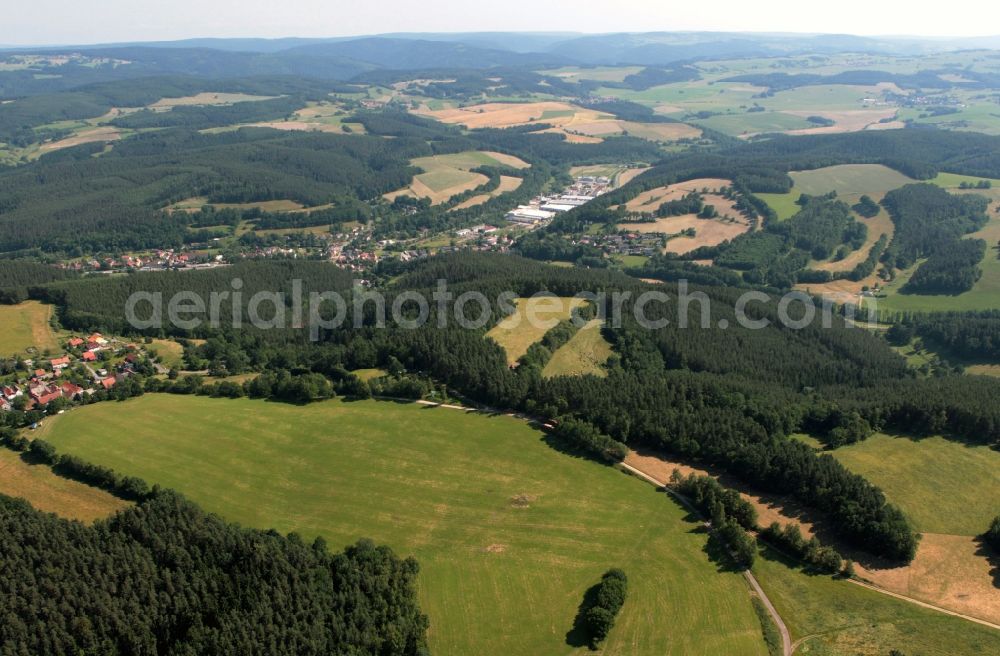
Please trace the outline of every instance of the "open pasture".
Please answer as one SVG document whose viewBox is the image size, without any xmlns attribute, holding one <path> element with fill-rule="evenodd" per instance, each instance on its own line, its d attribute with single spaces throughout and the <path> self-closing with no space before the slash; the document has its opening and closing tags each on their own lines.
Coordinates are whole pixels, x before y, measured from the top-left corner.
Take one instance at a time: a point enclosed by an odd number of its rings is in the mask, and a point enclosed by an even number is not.
<svg viewBox="0 0 1000 656">
<path fill-rule="evenodd" d="M 22 353 L 33 346 L 41 351 L 59 349 L 57 336 L 52 329 L 50 323 L 52 316 L 53 306 L 40 303 L 36 301 L 26 301 L 16 305 L 0 305 L 0 356 L 7 356 Z"/>
<path fill-rule="evenodd" d="M 613 354 L 611 346 L 601 334 L 601 320 L 595 319 L 579 329 L 565 345 L 556 350 L 542 372 L 544 377 L 591 375 L 603 377 L 608 374 L 603 366 Z"/>
<path fill-rule="evenodd" d="M 883 489 L 889 498 L 905 512 L 918 530 L 934 533 L 971 536 L 981 534 L 998 511 L 991 502 L 1000 497 L 1000 453 L 985 446 L 968 445 L 940 437 L 912 438 L 877 434 L 864 441 L 836 449 L 829 452 L 851 470 L 857 472 Z"/>
<path fill-rule="evenodd" d="M 990 563 L 975 537 L 983 532 L 997 512 L 994 500 L 1000 497 L 1000 453 L 987 447 L 965 444 L 939 437 L 913 438 L 877 434 L 861 442 L 836 449 L 829 452 L 849 469 L 863 476 L 881 488 L 892 502 L 899 506 L 923 536 L 915 560 L 907 567 L 859 567 L 859 574 L 886 589 L 963 613 L 1000 623 L 1000 588 L 994 584 Z"/>
<path fill-rule="evenodd" d="M 48 437 L 60 450 L 181 491 L 209 511 L 247 526 L 298 532 L 307 541 L 321 534 L 334 549 L 366 536 L 419 559 L 419 603 L 430 619 L 429 644 L 434 654 L 585 654 L 586 646 L 566 644 L 582 595 L 609 567 L 622 567 L 629 576 L 629 597 L 601 653 L 643 656 L 656 654 L 765 656 L 766 652 L 746 586 L 738 574 L 720 571 L 704 554 L 705 535 L 685 511 L 648 485 L 611 468 L 567 455 L 547 445 L 545 437 L 519 419 L 402 403 L 333 401 L 300 406 L 260 401 L 148 394 L 132 401 L 91 405 L 59 417 Z"/>
<path fill-rule="evenodd" d="M 102 490 L 57 476 L 48 466 L 27 464 L 20 455 L 5 448 L 0 448 L 0 494 L 23 498 L 39 511 L 55 513 L 62 517 L 88 522 L 107 517 L 130 504 Z"/>
<path fill-rule="evenodd" d="M 529 298 L 516 298 L 516 311 L 499 322 L 487 333 L 487 337 L 492 339 L 502 346 L 507 354 L 508 364 L 513 365 L 525 354 L 530 346 L 541 339 L 545 333 L 559 322 L 570 318 L 573 309 L 584 304 L 584 300 L 579 298 L 541 296 Z"/>
<path fill-rule="evenodd" d="M 853 196 L 868 195 L 877 201 L 887 192 L 917 181 L 888 167 L 877 164 L 849 164 L 826 167 L 807 171 L 794 171 L 789 174 L 794 183 L 792 194 L 822 195 L 835 190 L 839 196 Z"/>
<path fill-rule="evenodd" d="M 496 189 L 486 194 L 477 195 L 455 206 L 453 209 L 458 210 L 481 205 L 490 199 L 517 189 L 523 183 L 523 178 L 512 176 L 500 176 L 500 184 Z"/>
</svg>

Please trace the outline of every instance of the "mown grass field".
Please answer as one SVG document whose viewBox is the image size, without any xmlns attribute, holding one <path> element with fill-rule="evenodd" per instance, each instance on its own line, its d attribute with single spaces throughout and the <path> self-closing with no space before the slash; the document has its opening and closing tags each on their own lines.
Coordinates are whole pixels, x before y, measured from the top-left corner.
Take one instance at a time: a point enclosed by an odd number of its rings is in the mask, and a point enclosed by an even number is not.
<svg viewBox="0 0 1000 656">
<path fill-rule="evenodd" d="M 612 355 L 612 350 L 610 345 L 601 334 L 601 321 L 596 319 L 589 322 L 574 334 L 570 340 L 556 351 L 543 370 L 544 377 L 587 375 L 606 376 L 608 372 L 602 367 Z"/>
<path fill-rule="evenodd" d="M 541 339 L 549 329 L 553 328 L 558 322 L 569 318 L 573 309 L 583 304 L 583 299 L 547 297 L 516 298 L 516 312 L 502 320 L 487 333 L 487 337 L 492 338 L 506 350 L 508 363 L 513 365 L 525 354 L 530 346 Z"/>
<path fill-rule="evenodd" d="M 89 522 L 108 516 L 130 505 L 102 490 L 57 476 L 47 466 L 29 465 L 16 453 L 5 448 L 0 448 L 0 494 L 24 498 L 40 511 L 55 513 L 64 518 Z"/>
<path fill-rule="evenodd" d="M 152 344 L 146 345 L 147 349 L 156 354 L 163 366 L 179 370 L 184 369 L 184 349 L 182 345 L 174 340 L 166 339 L 154 339 Z"/>
<path fill-rule="evenodd" d="M 629 597 L 602 653 L 628 655 L 765 655 L 762 635 L 745 585 L 738 575 L 719 571 L 703 552 L 706 536 L 682 509 L 647 484 L 605 466 L 567 455 L 545 444 L 542 434 L 518 419 L 388 402 L 329 402 L 298 406 L 258 401 L 163 395 L 150 395 L 123 403 L 94 404 L 57 417 L 45 436 L 61 450 L 183 492 L 206 509 L 244 525 L 298 532 L 308 539 L 322 534 L 334 549 L 364 536 L 389 544 L 400 553 L 420 560 L 420 603 L 431 619 L 430 648 L 435 655 L 588 653 L 565 642 L 584 592 L 611 566 L 623 567 L 629 577 Z"/>
<path fill-rule="evenodd" d="M 40 350 L 55 350 L 59 348 L 58 339 L 49 322 L 52 316 L 52 306 L 33 301 L 28 301 L 15 305 L 0 305 L 0 355 L 7 356 L 21 353 L 33 346 Z"/>
<path fill-rule="evenodd" d="M 1000 497 L 1000 453 L 985 446 L 973 446 L 939 437 L 917 439 L 877 434 L 864 441 L 836 449 L 829 452 L 851 470 L 863 476 L 884 490 L 890 500 L 904 511 L 918 530 L 934 533 L 974 536 L 983 533 L 999 510 L 994 501 Z"/>
<path fill-rule="evenodd" d="M 794 182 L 793 193 L 797 199 L 798 194 L 821 195 L 831 191 L 837 191 L 839 195 L 871 195 L 877 202 L 886 192 L 916 181 L 901 173 L 885 166 L 876 164 L 850 164 L 833 166 L 807 171 L 790 172 Z"/>
<path fill-rule="evenodd" d="M 772 132 L 783 132 L 793 130 L 806 129 L 814 125 L 804 118 L 780 112 L 760 112 L 748 113 L 744 111 L 739 113 L 723 114 L 700 120 L 695 121 L 695 124 L 719 131 L 732 136 L 736 136 Z"/>
<path fill-rule="evenodd" d="M 793 643 L 801 642 L 794 653 L 812 656 L 887 656 L 893 649 L 908 655 L 933 656 L 976 656 L 1000 652 L 1000 631 L 901 601 L 825 575 L 809 575 L 797 570 L 775 553 L 764 549 L 753 568 L 761 585 L 789 628 Z"/>
<path fill-rule="evenodd" d="M 793 216 L 800 211 L 801 207 L 796 202 L 799 196 L 792 192 L 782 194 L 776 193 L 757 193 L 755 195 L 765 202 L 777 215 L 779 220 L 785 220 Z"/>
</svg>

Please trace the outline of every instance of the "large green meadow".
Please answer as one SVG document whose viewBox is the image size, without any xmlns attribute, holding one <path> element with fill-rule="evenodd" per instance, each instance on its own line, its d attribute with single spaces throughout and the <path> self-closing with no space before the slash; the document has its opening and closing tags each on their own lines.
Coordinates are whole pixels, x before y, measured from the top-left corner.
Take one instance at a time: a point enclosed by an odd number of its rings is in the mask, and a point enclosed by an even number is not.
<svg viewBox="0 0 1000 656">
<path fill-rule="evenodd" d="M 245 525 L 298 532 L 308 539 L 320 534 L 335 548 L 368 536 L 420 561 L 420 602 L 431 621 L 430 640 L 433 654 L 568 654 L 587 650 L 566 644 L 582 595 L 610 567 L 623 567 L 630 579 L 629 599 L 603 651 L 608 654 L 763 655 L 766 651 L 747 588 L 738 574 L 719 571 L 703 552 L 707 537 L 684 511 L 652 487 L 614 469 L 564 454 L 546 444 L 542 433 L 514 418 L 392 402 L 329 402 L 298 406 L 259 401 L 151 395 L 130 402 L 91 405 L 55 418 L 46 435 L 59 449 L 183 492 L 206 509 Z"/>
</svg>

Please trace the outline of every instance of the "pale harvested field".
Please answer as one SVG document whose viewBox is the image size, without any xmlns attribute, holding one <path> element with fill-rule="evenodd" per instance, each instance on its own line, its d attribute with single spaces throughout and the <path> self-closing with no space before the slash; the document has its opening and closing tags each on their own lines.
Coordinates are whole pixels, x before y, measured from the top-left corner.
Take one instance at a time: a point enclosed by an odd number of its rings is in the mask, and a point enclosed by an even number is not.
<svg viewBox="0 0 1000 656">
<path fill-rule="evenodd" d="M 72 136 L 53 142 L 42 144 L 39 148 L 39 152 L 49 152 L 88 143 L 113 141 L 121 139 L 121 133 L 117 128 L 111 127 L 99 127 L 97 128 L 84 130 L 77 133 Z"/>
<path fill-rule="evenodd" d="M 703 134 L 699 128 L 683 123 L 645 123 L 620 121 L 623 131 L 633 136 L 653 141 L 670 142 L 685 139 L 699 138 Z"/>
<path fill-rule="evenodd" d="M 249 124 L 250 127 L 260 127 L 286 131 L 311 131 L 333 133 L 345 133 L 340 125 L 317 122 L 311 122 L 299 120 L 292 121 L 281 121 L 261 122 Z"/>
<path fill-rule="evenodd" d="M 492 127 L 499 128 L 539 123 L 553 126 L 543 131 L 563 134 L 568 141 L 579 143 L 594 143 L 603 137 L 627 133 L 646 139 L 666 142 L 700 136 L 701 129 L 681 123 L 639 123 L 621 120 L 612 115 L 563 102 L 545 101 L 539 102 L 514 104 L 502 103 L 490 103 L 466 107 L 435 110 L 420 108 L 419 113 L 450 124 L 461 124 L 471 129 Z"/>
<path fill-rule="evenodd" d="M 788 131 L 787 134 L 798 135 L 840 133 L 861 131 L 867 129 L 872 129 L 872 126 L 882 126 L 887 125 L 878 123 L 883 119 L 894 117 L 897 113 L 895 109 L 870 109 L 835 111 L 813 110 L 787 110 L 782 113 L 805 118 L 812 116 L 821 116 L 835 122 L 834 126 L 819 126 L 812 128 Z"/>
<path fill-rule="evenodd" d="M 569 143 L 584 144 L 588 144 L 603 143 L 603 138 L 592 136 L 588 136 L 581 134 L 567 132 L 561 128 L 549 128 L 532 133 L 536 134 L 550 133 L 563 135 L 564 141 Z"/>
<path fill-rule="evenodd" d="M 535 297 L 516 299 L 516 312 L 502 320 L 486 334 L 506 350 L 508 364 L 512 366 L 525 354 L 530 346 L 541 339 L 547 331 L 562 321 L 569 318 L 573 309 L 582 305 L 585 301 L 579 298 Z"/>
<path fill-rule="evenodd" d="M 204 92 L 195 95 L 177 98 L 163 98 L 149 105 L 149 109 L 164 110 L 179 106 L 226 105 L 242 102 L 269 100 L 277 96 L 259 96 L 237 93 L 224 93 Z"/>
<path fill-rule="evenodd" d="M 60 477 L 54 474 L 49 467 L 41 465 L 28 465 L 16 453 L 0 447 L 0 493 L 25 499 L 40 511 L 54 513 L 65 518 L 89 522 L 112 515 L 116 511 L 126 508 L 130 504 L 102 490 Z"/>
<path fill-rule="evenodd" d="M 1000 587 L 994 584 L 991 563 L 983 554 L 983 548 L 975 537 L 923 533 L 915 560 L 909 566 L 887 569 L 874 569 L 856 565 L 858 575 L 883 588 L 958 612 L 1000 624 Z"/>
<path fill-rule="evenodd" d="M 864 286 L 873 287 L 881 281 L 875 272 L 867 278 L 860 281 L 840 280 L 820 284 L 816 283 L 800 284 L 795 285 L 794 289 L 822 297 L 838 304 L 858 304 L 860 300 L 859 294 Z"/>
<path fill-rule="evenodd" d="M 701 192 L 705 187 L 711 191 L 717 191 L 732 184 L 731 180 L 711 178 L 699 178 L 649 190 L 628 201 L 625 206 L 628 211 L 639 212 L 653 212 L 663 203 L 670 200 L 676 200 L 693 191 Z"/>
<path fill-rule="evenodd" d="M 564 102 L 544 101 L 528 103 L 488 103 L 466 107 L 437 110 L 421 109 L 419 113 L 449 124 L 461 124 L 470 129 L 510 127 L 538 122 L 560 127 L 575 123 L 588 123 L 601 120 L 614 120 L 612 115 L 582 108 Z"/>
<path fill-rule="evenodd" d="M 477 195 L 455 206 L 453 210 L 464 209 L 482 204 L 492 198 L 508 192 L 516 190 L 523 182 L 522 178 L 511 176 L 501 176 L 499 187 L 489 194 L 483 194 Z"/>
<path fill-rule="evenodd" d="M 474 189 L 488 182 L 488 177 L 470 170 L 483 165 L 502 165 L 520 169 L 528 167 L 527 163 L 516 157 L 500 153 L 483 151 L 466 151 L 468 152 L 419 158 L 412 160 L 412 164 L 420 168 L 423 172 L 415 176 L 409 186 L 383 195 L 387 200 L 391 201 L 400 196 L 408 196 L 418 198 L 429 198 L 433 204 L 442 204 L 454 196 Z"/>
<path fill-rule="evenodd" d="M 695 230 L 695 237 L 680 236 L 669 240 L 663 252 L 684 254 L 703 246 L 715 246 L 749 231 L 749 226 L 740 218 L 739 222 L 726 222 L 719 219 L 700 219 L 695 215 L 691 214 L 660 219 L 653 223 L 627 223 L 617 225 L 620 229 L 645 233 L 677 234 L 690 228 Z"/>
<path fill-rule="evenodd" d="M 965 372 L 972 375 L 982 375 L 987 376 L 1000 377 L 1000 365 L 984 364 L 974 364 L 966 367 Z"/>
<path fill-rule="evenodd" d="M 685 112 L 684 108 L 675 105 L 665 104 L 661 104 L 654 107 L 654 111 L 661 114 L 671 114 Z"/>
<path fill-rule="evenodd" d="M 639 168 L 631 168 L 623 171 L 613 180 L 616 187 L 624 186 L 643 173 L 647 171 L 651 167 L 643 167 Z"/>
<path fill-rule="evenodd" d="M 619 229 L 644 233 L 659 233 L 674 235 L 689 229 L 695 230 L 695 236 L 691 237 L 683 236 L 670 239 L 663 252 L 684 254 L 703 246 L 714 246 L 736 237 L 750 230 L 750 225 L 737 209 L 732 201 L 716 194 L 704 194 L 704 204 L 715 206 L 720 216 L 713 219 L 702 219 L 693 214 L 660 218 L 653 222 L 635 222 L 618 224 Z M 655 201 L 653 209 L 672 197 L 679 198 L 689 191 L 679 191 L 671 187 L 666 196 Z M 733 220 L 723 220 L 727 215 Z"/>
</svg>

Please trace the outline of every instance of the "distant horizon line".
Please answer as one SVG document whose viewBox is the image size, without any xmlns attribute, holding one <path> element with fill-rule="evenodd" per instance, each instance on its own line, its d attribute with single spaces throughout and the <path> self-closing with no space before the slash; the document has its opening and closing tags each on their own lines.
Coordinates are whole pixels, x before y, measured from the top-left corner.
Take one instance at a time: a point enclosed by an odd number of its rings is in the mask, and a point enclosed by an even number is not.
<svg viewBox="0 0 1000 656">
<path fill-rule="evenodd" d="M 281 36 L 199 36 L 153 39 L 86 42 L 14 43 L 0 43 L 0 50 L 27 49 L 118 47 L 132 45 L 181 43 L 191 41 L 262 41 L 273 42 L 289 40 L 318 41 L 351 40 L 369 38 L 421 38 L 434 42 L 434 37 L 470 35 L 539 35 L 564 36 L 571 38 L 598 36 L 637 35 L 681 35 L 686 34 L 767 36 L 776 37 L 849 37 L 874 40 L 953 41 L 967 41 L 1000 39 L 1000 33 L 965 36 L 948 35 L 884 34 L 869 35 L 846 32 L 815 32 L 688 29 L 683 30 L 608 31 L 604 32 L 541 30 L 452 30 L 421 32 L 386 32 L 315 36 L 300 36 L 292 34 Z"/>
</svg>

